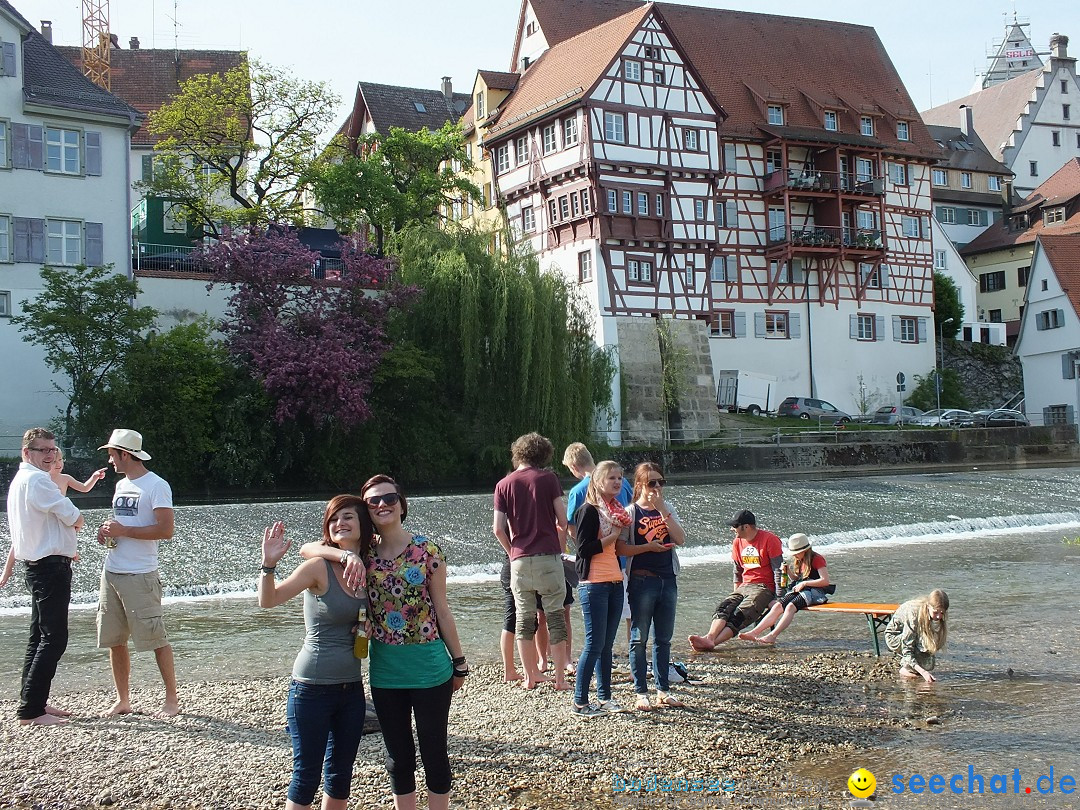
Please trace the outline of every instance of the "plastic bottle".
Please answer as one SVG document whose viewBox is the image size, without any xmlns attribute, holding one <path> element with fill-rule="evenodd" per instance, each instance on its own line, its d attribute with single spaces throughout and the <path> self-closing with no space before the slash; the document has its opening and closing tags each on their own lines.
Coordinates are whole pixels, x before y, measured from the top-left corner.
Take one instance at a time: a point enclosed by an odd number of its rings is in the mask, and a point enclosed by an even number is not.
<svg viewBox="0 0 1080 810">
<path fill-rule="evenodd" d="M 358 626 L 354 643 L 354 656 L 358 659 L 365 659 L 368 655 L 369 639 L 366 627 L 367 617 L 367 608 L 366 605 L 358 610 Z"/>
</svg>

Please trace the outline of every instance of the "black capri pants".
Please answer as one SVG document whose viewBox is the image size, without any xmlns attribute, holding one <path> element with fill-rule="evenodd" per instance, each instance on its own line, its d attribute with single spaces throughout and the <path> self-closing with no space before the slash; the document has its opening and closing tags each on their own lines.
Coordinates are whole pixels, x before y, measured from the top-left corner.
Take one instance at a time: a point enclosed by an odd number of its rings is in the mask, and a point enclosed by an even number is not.
<svg viewBox="0 0 1080 810">
<path fill-rule="evenodd" d="M 452 779 L 448 753 L 448 718 L 453 690 L 453 676 L 438 686 L 420 689 L 402 689 L 371 687 L 372 698 L 381 729 L 387 754 L 385 766 L 390 777 L 392 792 L 396 795 L 406 795 L 416 791 L 416 752 L 412 732 L 414 717 L 428 793 L 445 794 L 450 792 Z"/>
</svg>

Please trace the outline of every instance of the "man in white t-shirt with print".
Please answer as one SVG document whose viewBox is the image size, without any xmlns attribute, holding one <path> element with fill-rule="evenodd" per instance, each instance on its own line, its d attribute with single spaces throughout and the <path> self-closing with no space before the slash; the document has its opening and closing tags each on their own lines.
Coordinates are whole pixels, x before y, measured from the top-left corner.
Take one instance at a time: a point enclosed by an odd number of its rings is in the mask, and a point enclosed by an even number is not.
<svg viewBox="0 0 1080 810">
<path fill-rule="evenodd" d="M 130 672 L 129 636 L 133 641 L 136 652 L 153 650 L 165 687 L 165 700 L 159 715 L 175 716 L 179 711 L 173 652 L 165 630 L 162 613 L 162 588 L 158 571 L 158 547 L 160 541 L 170 539 L 175 531 L 171 488 L 165 480 L 147 469 L 143 463 L 152 457 L 142 449 L 142 434 L 128 429 L 117 429 L 100 449 L 108 449 L 109 462 L 122 478 L 116 485 L 113 501 L 113 518 L 104 522 L 98 532 L 98 542 L 109 548 L 102 573 L 97 618 L 98 648 L 108 648 L 117 698 L 107 716 L 132 713 L 129 690 Z"/>
</svg>

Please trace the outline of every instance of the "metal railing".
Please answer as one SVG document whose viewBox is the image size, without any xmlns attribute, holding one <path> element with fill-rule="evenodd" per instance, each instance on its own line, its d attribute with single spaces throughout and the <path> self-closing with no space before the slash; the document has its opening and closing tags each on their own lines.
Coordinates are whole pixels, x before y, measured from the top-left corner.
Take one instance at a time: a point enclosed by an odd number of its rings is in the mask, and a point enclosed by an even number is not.
<svg viewBox="0 0 1080 810">
<path fill-rule="evenodd" d="M 885 187 L 884 178 L 869 176 L 851 172 L 839 172 L 789 168 L 786 172 L 782 170 L 775 170 L 765 174 L 763 190 L 767 193 L 785 189 L 795 191 L 832 193 L 838 191 L 851 195 L 880 196 L 884 194 Z"/>
<path fill-rule="evenodd" d="M 186 247 L 145 243 L 140 242 L 134 245 L 132 257 L 132 268 L 136 271 L 157 271 L 211 275 L 214 271 L 198 256 L 194 255 L 198 248 L 191 246 Z M 312 264 L 311 277 L 318 280 L 340 280 L 345 274 L 345 263 L 341 258 L 320 257 Z"/>
<path fill-rule="evenodd" d="M 785 224 L 771 227 L 769 231 L 769 246 L 789 244 L 793 247 L 812 248 L 835 248 L 844 247 L 848 249 L 873 251 L 883 249 L 882 235 L 880 230 L 864 229 L 854 229 L 841 226 L 820 226 L 794 227 Z"/>
</svg>

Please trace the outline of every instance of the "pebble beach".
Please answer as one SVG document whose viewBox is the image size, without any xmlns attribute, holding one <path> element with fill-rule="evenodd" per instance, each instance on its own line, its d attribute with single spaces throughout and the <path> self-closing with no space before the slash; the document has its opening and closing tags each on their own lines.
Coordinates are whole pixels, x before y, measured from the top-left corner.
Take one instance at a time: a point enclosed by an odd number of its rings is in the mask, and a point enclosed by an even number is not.
<svg viewBox="0 0 1080 810">
<path fill-rule="evenodd" d="M 545 685 L 531 692 L 503 682 L 501 667 L 478 666 L 454 699 L 450 722 L 450 750 L 455 779 L 452 806 L 465 808 L 696 807 L 749 807 L 791 788 L 790 774 L 813 772 L 813 762 L 825 756 L 880 745 L 895 727 L 921 721 L 889 715 L 883 695 L 896 684 L 892 666 L 865 653 L 786 654 L 781 647 L 752 655 L 707 654 L 686 659 L 694 682 L 673 686 L 673 693 L 689 704 L 685 709 L 668 708 L 583 719 L 570 715 L 570 695 Z M 167 720 L 152 715 L 163 699 L 159 688 L 132 692 L 136 715 L 101 719 L 113 698 L 106 690 L 52 696 L 51 703 L 76 715 L 63 726 L 23 727 L 14 722 L 15 701 L 0 701 L 0 806 L 19 808 L 283 808 L 292 757 L 285 729 L 286 676 L 242 681 L 180 683 L 181 715 Z M 380 735 L 364 736 L 355 767 L 350 808 L 392 808 Z M 828 796 L 806 796 L 781 806 L 846 807 L 849 801 L 839 780 L 819 783 Z M 633 702 L 629 674 L 624 663 L 613 676 L 615 698 L 629 708 Z M 697 780 L 646 794 L 634 791 L 632 779 Z M 627 790 L 616 790 L 617 775 Z"/>
</svg>

